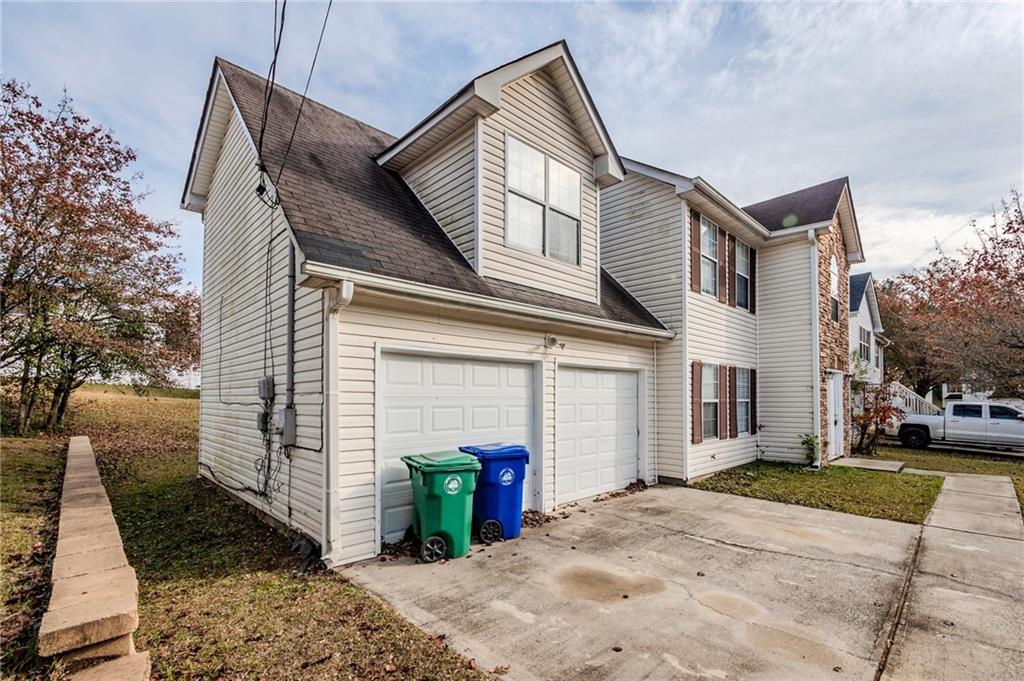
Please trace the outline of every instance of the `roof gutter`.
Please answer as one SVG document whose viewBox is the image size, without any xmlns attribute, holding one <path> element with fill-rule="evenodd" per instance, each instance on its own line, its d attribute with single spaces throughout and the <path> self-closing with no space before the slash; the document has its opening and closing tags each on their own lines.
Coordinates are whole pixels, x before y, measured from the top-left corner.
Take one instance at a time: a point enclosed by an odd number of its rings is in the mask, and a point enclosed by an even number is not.
<svg viewBox="0 0 1024 681">
<path fill-rule="evenodd" d="M 698 176 L 693 180 L 695 189 L 704 194 L 751 229 L 765 238 L 771 237 L 771 232 L 762 225 L 760 223 L 723 195 L 715 188 L 709 184 L 702 178 Z"/>
<path fill-rule="evenodd" d="M 301 285 L 314 288 L 320 288 L 344 280 L 372 289 L 446 303 L 493 310 L 503 313 L 602 329 L 610 331 L 669 340 L 675 336 L 674 331 L 604 319 L 476 294 L 388 277 L 306 260 L 301 267 L 305 277 Z"/>
</svg>

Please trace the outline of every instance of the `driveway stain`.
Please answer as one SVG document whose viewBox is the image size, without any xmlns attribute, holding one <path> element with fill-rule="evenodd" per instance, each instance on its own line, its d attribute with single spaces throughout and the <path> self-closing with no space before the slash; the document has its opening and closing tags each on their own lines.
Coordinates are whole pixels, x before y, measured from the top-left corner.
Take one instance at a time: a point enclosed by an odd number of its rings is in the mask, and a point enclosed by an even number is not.
<svg viewBox="0 0 1024 681">
<path fill-rule="evenodd" d="M 569 599 L 579 599 L 600 602 L 610 602 L 630 598 L 647 596 L 664 591 L 665 585 L 662 579 L 648 575 L 640 575 L 633 577 L 624 576 L 595 568 L 579 566 L 574 566 L 562 570 L 555 578 L 561 589 L 563 596 Z"/>
</svg>

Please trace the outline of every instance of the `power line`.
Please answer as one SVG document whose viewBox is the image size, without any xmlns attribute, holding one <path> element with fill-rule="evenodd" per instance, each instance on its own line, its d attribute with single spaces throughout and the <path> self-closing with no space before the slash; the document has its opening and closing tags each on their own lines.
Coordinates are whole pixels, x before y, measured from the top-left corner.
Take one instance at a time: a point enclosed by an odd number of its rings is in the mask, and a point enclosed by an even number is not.
<svg viewBox="0 0 1024 681">
<path fill-rule="evenodd" d="M 305 85 L 296 117 L 275 184 L 278 185 L 285 168 L 307 96 L 308 90 L 315 67 L 329 17 L 334 0 L 329 0 L 313 57 Z"/>
<path fill-rule="evenodd" d="M 262 110 L 260 129 L 258 137 L 257 150 L 261 173 L 265 172 L 265 166 L 263 162 L 263 145 L 269 117 L 269 109 L 273 94 L 276 77 L 276 71 L 285 22 L 287 4 L 287 0 L 283 0 L 280 13 L 280 20 L 278 24 L 278 7 L 277 0 L 274 2 L 274 40 L 272 58 L 265 83 L 263 112 Z"/>
</svg>

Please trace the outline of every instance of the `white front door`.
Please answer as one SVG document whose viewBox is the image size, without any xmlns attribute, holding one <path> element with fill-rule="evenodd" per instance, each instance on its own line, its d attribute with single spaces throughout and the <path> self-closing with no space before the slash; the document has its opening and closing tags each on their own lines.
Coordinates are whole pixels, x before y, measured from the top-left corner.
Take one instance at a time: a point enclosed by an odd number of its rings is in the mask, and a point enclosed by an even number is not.
<svg viewBox="0 0 1024 681">
<path fill-rule="evenodd" d="M 829 460 L 842 456 L 844 452 L 843 432 L 844 426 L 843 389 L 844 375 L 837 372 L 829 372 L 826 385 L 827 395 L 826 395 L 828 426 L 826 436 L 828 443 L 827 455 Z"/>
<path fill-rule="evenodd" d="M 555 477 L 556 504 L 559 504 L 623 488 L 639 477 L 638 376 L 636 372 L 567 367 L 559 367 L 557 386 Z"/>
<path fill-rule="evenodd" d="M 400 459 L 404 455 L 457 449 L 460 445 L 505 442 L 525 444 L 533 454 L 534 368 L 531 364 L 408 354 L 383 353 L 378 368 L 379 412 L 376 418 L 380 464 L 380 528 L 385 542 L 399 541 L 412 522 L 412 496 L 407 467 Z M 524 506 L 532 508 L 532 466 L 528 466 L 524 489 Z"/>
</svg>

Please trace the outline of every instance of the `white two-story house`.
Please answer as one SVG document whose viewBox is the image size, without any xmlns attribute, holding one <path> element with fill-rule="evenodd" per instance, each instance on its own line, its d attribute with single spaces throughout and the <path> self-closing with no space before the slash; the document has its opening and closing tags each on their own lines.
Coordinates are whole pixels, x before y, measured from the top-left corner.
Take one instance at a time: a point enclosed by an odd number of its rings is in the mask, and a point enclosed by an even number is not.
<svg viewBox="0 0 1024 681">
<path fill-rule="evenodd" d="M 700 180 L 658 173 L 619 157 L 565 43 L 561 41 L 475 77 L 405 134 L 397 138 L 283 87 L 275 87 L 268 106 L 265 78 L 220 59 L 215 61 L 182 199 L 183 208 L 202 213 L 205 232 L 199 473 L 316 543 L 325 562 L 333 566 L 377 555 L 383 542 L 401 538 L 411 521 L 411 489 L 401 456 L 496 441 L 524 442 L 531 452 L 523 505 L 542 510 L 642 481 L 686 480 L 764 455 L 798 459 L 798 433 L 815 430 L 822 364 L 814 330 L 820 319 L 817 264 L 827 235 L 838 234 L 843 261 L 860 258 L 851 204 L 833 205 L 834 220 L 775 227 L 736 207 Z M 661 203 L 632 206 L 628 194 L 647 181 Z"/>
<path fill-rule="evenodd" d="M 850 276 L 849 288 L 850 292 L 849 349 L 852 364 L 850 369 L 854 379 L 873 385 L 882 384 L 884 377 L 884 349 L 886 342 L 882 335 L 884 331 L 879 311 L 874 281 L 870 272 Z"/>
</svg>

